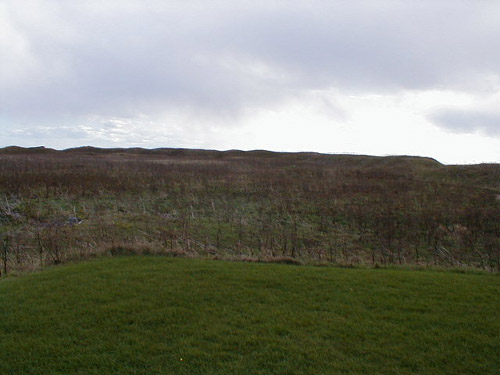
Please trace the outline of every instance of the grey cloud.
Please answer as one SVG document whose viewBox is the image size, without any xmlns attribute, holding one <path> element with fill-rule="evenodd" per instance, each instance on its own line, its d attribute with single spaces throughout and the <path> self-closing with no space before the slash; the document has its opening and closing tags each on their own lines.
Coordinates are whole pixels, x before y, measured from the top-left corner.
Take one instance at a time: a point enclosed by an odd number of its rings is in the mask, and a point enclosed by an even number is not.
<svg viewBox="0 0 500 375">
<path fill-rule="evenodd" d="M 458 1 L 421 1 L 417 3 L 386 1 L 360 2 L 316 2 L 311 5 L 268 10 L 258 8 L 242 13 L 238 12 L 213 34 L 208 34 L 207 42 L 214 41 L 242 54 L 251 54 L 291 72 L 297 85 L 328 87 L 334 85 L 363 90 L 375 90 L 401 88 L 426 88 L 446 84 L 459 85 L 465 78 L 481 73 L 498 74 L 500 51 L 492 47 L 500 35 L 500 25 L 496 21 L 500 15 L 500 4 L 482 2 Z"/>
<path fill-rule="evenodd" d="M 14 84 L 3 84 L 0 74 L 0 109 L 8 117 L 27 120 L 49 120 L 55 116 L 84 116 L 90 114 L 126 116 L 185 107 L 190 111 L 222 116 L 237 114 L 244 106 L 268 106 L 304 91 L 334 87 L 356 91 L 374 91 L 459 86 L 476 82 L 485 75 L 498 74 L 500 50 L 494 47 L 500 39 L 500 4 L 496 2 L 457 0 L 408 2 L 382 1 L 309 1 L 266 1 L 204 2 L 194 1 L 172 2 L 153 1 L 65 2 L 50 0 L 36 2 L 43 11 L 39 16 L 29 16 L 31 4 L 12 0 L 6 2 L 8 19 L 24 42 L 25 54 L 33 59 L 29 74 L 21 74 Z"/>
<path fill-rule="evenodd" d="M 429 117 L 430 120 L 440 127 L 458 133 L 472 133 L 479 132 L 494 137 L 500 137 L 500 111 L 461 110 L 459 109 L 443 109 L 433 112 Z"/>
</svg>

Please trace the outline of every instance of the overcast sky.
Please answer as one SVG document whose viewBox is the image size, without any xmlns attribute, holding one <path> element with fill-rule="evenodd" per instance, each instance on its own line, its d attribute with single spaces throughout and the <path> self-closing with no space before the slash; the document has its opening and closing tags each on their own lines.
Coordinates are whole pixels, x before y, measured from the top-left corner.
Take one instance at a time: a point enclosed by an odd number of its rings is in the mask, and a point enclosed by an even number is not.
<svg viewBox="0 0 500 375">
<path fill-rule="evenodd" d="M 365 0 L 250 1 L 56 0 L 0 0 L 0 145 L 45 146 L 57 148 L 91 145 L 102 147 L 180 147 L 222 149 L 266 149 L 280 151 L 309 151 L 382 155 L 400 154 L 430 156 L 444 163 L 500 162 L 500 0 Z"/>
</svg>

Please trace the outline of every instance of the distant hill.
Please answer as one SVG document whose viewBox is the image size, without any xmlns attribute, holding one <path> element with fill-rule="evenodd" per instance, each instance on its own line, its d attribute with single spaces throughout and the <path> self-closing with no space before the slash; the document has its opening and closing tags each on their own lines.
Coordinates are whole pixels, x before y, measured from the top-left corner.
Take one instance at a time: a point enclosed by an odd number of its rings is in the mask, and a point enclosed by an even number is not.
<svg viewBox="0 0 500 375">
<path fill-rule="evenodd" d="M 43 146 L 26 148 L 17 146 L 8 146 L 10 147 L 0 148 L 0 154 L 45 154 L 49 153 L 56 154 L 64 154 L 107 155 L 114 154 L 147 155 L 179 156 L 192 158 L 194 157 L 217 158 L 249 157 L 266 158 L 276 158 L 303 161 L 311 161 L 328 164 L 333 162 L 339 164 L 347 163 L 352 165 L 361 166 L 368 166 L 379 165 L 392 166 L 411 163 L 436 166 L 441 164 L 434 159 L 425 157 L 411 156 L 386 156 L 384 157 L 376 156 L 341 154 L 325 154 L 313 152 L 278 152 L 263 150 L 252 150 L 248 151 L 236 150 L 223 151 L 199 149 L 175 148 L 162 148 L 148 149 L 136 147 L 134 148 L 101 148 L 90 146 L 85 146 L 60 150 L 51 149 Z"/>
<path fill-rule="evenodd" d="M 500 164 L 452 165 L 444 165 L 432 158 L 406 155 L 396 156 L 379 156 L 340 154 L 324 154 L 312 152 L 276 152 L 264 150 L 253 150 L 249 151 L 233 150 L 223 151 L 199 149 L 175 148 L 162 148 L 148 149 L 136 147 L 132 148 L 102 148 L 87 146 L 57 150 L 42 146 L 25 148 L 17 146 L 11 146 L 0 149 L 0 155 L 31 155 L 70 156 L 74 155 L 91 156 L 135 156 L 149 158 L 155 158 L 201 160 L 224 160 L 228 161 L 259 160 L 273 160 L 281 165 L 293 164 L 340 169 L 357 169 L 360 173 L 369 171 L 368 174 L 389 173 L 411 174 L 422 177 L 457 183 L 475 184 L 479 187 L 486 187 L 494 189 L 500 189 Z"/>
<path fill-rule="evenodd" d="M 249 151 L 233 150 L 223 151 L 199 149 L 175 148 L 162 148 L 148 149 L 136 147 L 132 148 L 102 148 L 87 146 L 57 150 L 42 146 L 25 148 L 17 146 L 11 146 L 0 149 L 0 155 L 27 155 L 34 156 L 38 155 L 63 156 L 77 155 L 92 156 L 117 156 L 124 155 L 151 158 L 202 160 L 268 160 L 273 160 L 281 165 L 286 164 L 313 165 L 317 167 L 322 167 L 340 169 L 356 169 L 369 174 L 390 173 L 412 174 L 427 178 L 456 183 L 465 183 L 495 189 L 500 189 L 500 164 L 452 165 L 444 165 L 432 158 L 406 155 L 396 156 L 379 156 L 340 154 L 324 154 L 312 152 L 276 152 L 264 150 L 253 150 Z"/>
<path fill-rule="evenodd" d="M 8 155 L 9 154 L 40 154 L 57 153 L 61 151 L 59 151 L 49 148 L 43 147 L 45 146 L 31 147 L 27 148 L 16 146 L 7 146 L 9 147 L 0 148 L 0 154 Z"/>
<path fill-rule="evenodd" d="M 444 165 L 431 158 L 411 156 L 380 156 L 324 154 L 309 152 L 285 153 L 260 150 L 247 151 L 233 150 L 225 151 L 164 148 L 153 149 L 131 148 L 104 149 L 86 146 L 59 151 L 53 149 L 9 147 L 0 150 L 0 239 L 9 244 L 7 268 L 28 268 L 101 254 L 149 253 L 230 259 L 269 259 L 282 258 L 294 262 L 344 264 L 409 264 L 454 267 L 477 267 L 489 270 L 500 270 L 500 164 Z"/>
</svg>

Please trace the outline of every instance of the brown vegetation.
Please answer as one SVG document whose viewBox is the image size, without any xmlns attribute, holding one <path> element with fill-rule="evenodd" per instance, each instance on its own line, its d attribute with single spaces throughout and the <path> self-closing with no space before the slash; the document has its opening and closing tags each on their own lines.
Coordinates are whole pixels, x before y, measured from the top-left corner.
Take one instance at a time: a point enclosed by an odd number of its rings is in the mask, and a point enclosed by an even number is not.
<svg viewBox="0 0 500 375">
<path fill-rule="evenodd" d="M 147 253 L 265 260 L 350 264 L 416 264 L 458 267 L 467 266 L 495 270 L 500 269 L 500 200 L 500 165 L 444 166 L 432 159 L 412 157 L 381 157 L 292 153 L 188 150 L 184 149 L 98 149 L 89 147 L 59 151 L 44 148 L 28 149 L 11 147 L 0 150 L 0 192 L 1 272 L 36 268 L 42 265 L 103 254 Z"/>
</svg>

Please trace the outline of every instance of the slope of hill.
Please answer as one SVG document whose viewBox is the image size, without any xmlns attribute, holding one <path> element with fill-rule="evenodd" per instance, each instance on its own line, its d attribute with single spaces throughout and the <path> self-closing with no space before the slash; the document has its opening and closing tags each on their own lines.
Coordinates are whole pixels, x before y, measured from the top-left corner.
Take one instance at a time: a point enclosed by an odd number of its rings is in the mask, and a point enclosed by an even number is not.
<svg viewBox="0 0 500 375">
<path fill-rule="evenodd" d="M 500 263 L 500 164 L 445 166 L 432 159 L 408 156 L 379 157 L 352 155 L 328 155 L 313 153 L 279 153 L 259 150 L 246 152 L 178 149 L 102 149 L 87 147 L 58 151 L 46 149 L 11 148 L 0 150 L 0 229 L 4 251 L 0 260 L 3 270 L 30 269 L 46 264 L 110 253 L 165 253 L 196 257 L 219 257 L 231 259 L 271 260 L 281 258 L 303 263 L 362 264 L 409 264 L 454 267 L 476 267 L 498 271 Z"/>
</svg>

